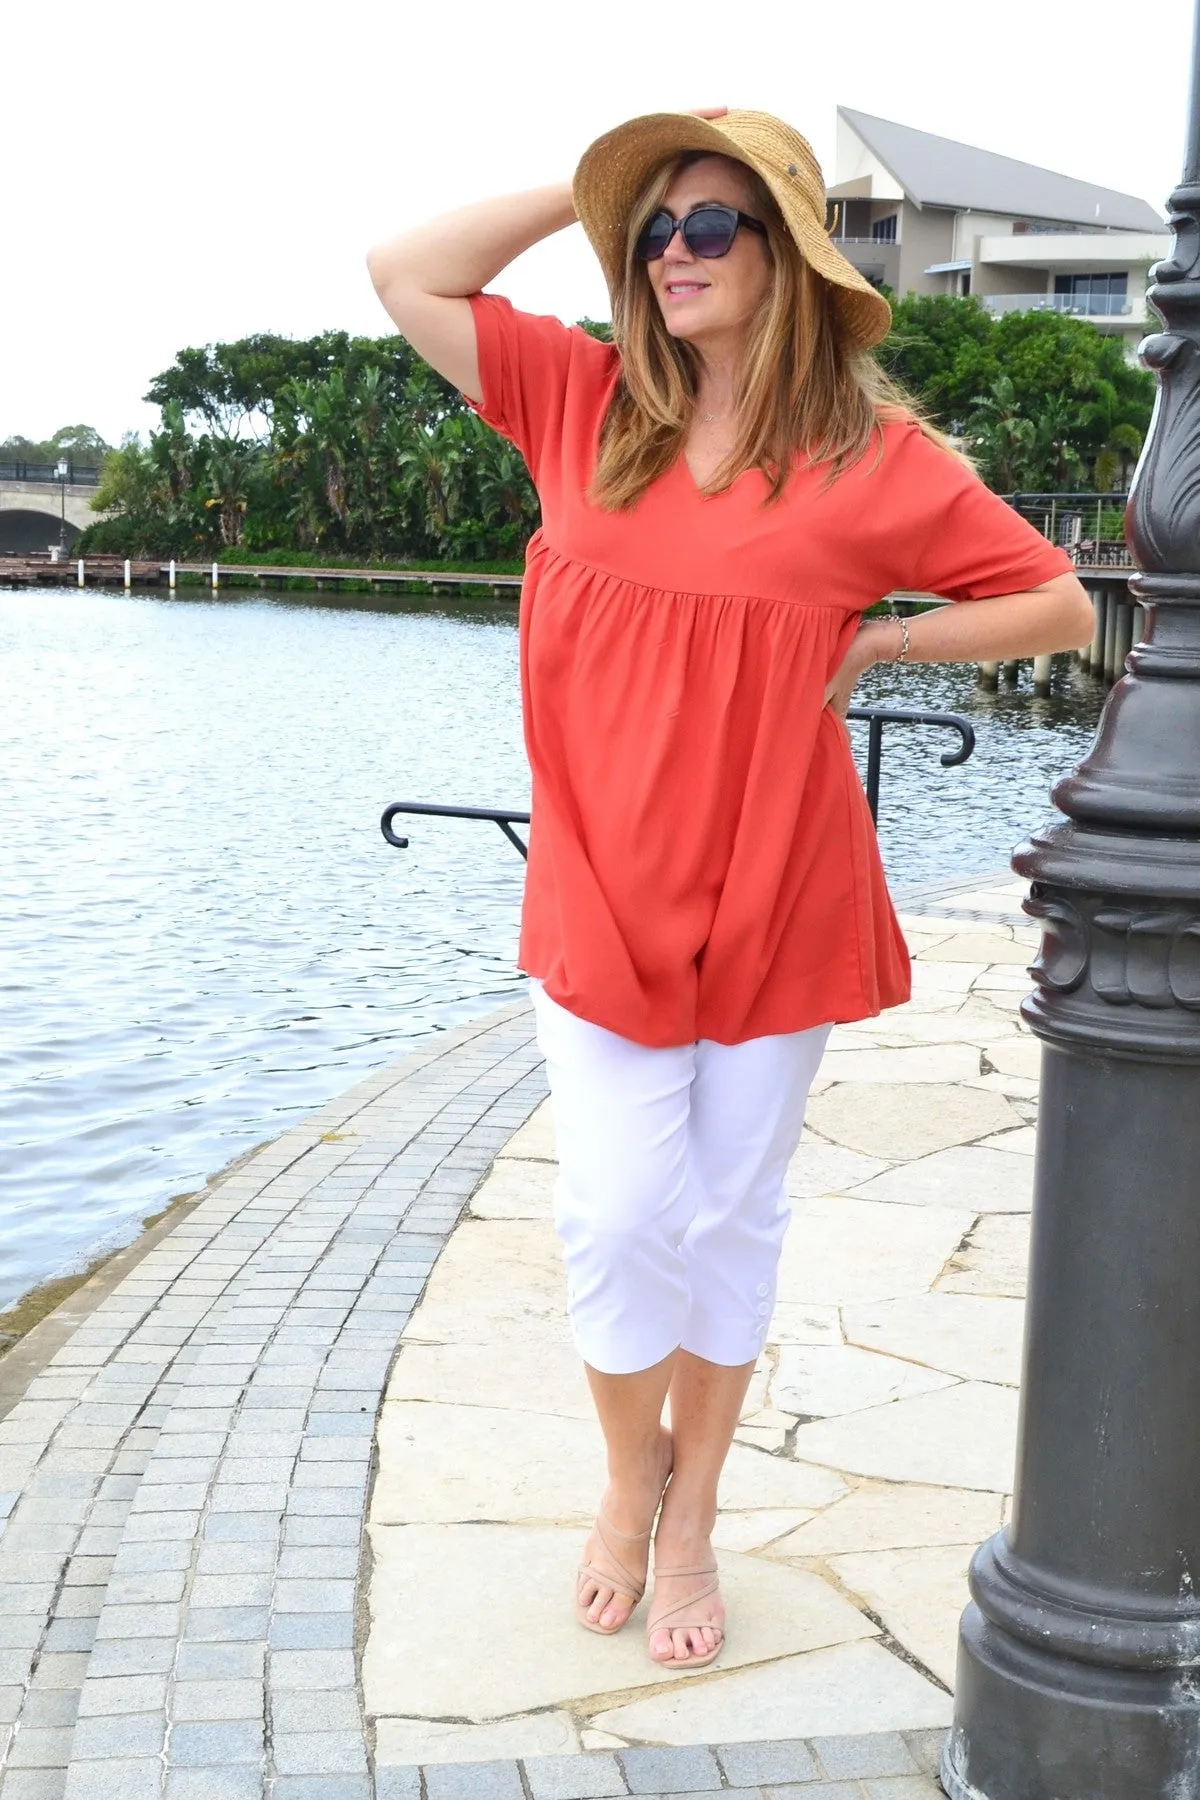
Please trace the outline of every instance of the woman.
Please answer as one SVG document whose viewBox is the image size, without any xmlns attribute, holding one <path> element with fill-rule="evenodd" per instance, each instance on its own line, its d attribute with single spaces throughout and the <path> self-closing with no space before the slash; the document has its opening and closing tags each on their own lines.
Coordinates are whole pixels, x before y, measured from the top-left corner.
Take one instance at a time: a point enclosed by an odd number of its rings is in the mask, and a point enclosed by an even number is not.
<svg viewBox="0 0 1200 1800">
<path fill-rule="evenodd" d="M 590 146 L 573 182 L 465 207 L 371 252 L 374 286 L 401 333 L 527 458 L 544 520 L 529 546 L 521 612 L 522 688 L 534 807 L 519 963 L 530 976 L 555 1113 L 560 1170 L 555 1202 L 572 1322 L 607 1445 L 609 1483 L 580 1568 L 575 1602 L 583 1625 L 606 1634 L 622 1628 L 645 1590 L 650 1533 L 657 1518 L 649 1655 L 672 1669 L 704 1667 L 720 1652 L 724 1615 L 710 1543 L 720 1474 L 770 1318 L 787 1209 L 783 1180 L 829 1029 L 908 998 L 908 963 L 842 720 L 858 676 L 876 661 L 997 661 L 1076 646 L 1090 635 L 1091 608 L 1066 559 L 985 488 L 946 442 L 920 423 L 868 354 L 889 328 L 888 305 L 827 239 L 823 182 L 808 143 L 768 114 L 720 109 L 633 119 Z M 611 286 L 614 346 L 481 292 L 516 256 L 580 217 Z M 861 616 L 897 588 L 968 601 L 905 620 Z"/>
</svg>

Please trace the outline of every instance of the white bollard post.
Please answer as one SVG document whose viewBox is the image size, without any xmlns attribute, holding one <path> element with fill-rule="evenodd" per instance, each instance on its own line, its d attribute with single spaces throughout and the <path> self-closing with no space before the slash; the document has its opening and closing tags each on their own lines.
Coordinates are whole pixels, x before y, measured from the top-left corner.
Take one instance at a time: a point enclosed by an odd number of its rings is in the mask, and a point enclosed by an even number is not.
<svg viewBox="0 0 1200 1800">
<path fill-rule="evenodd" d="M 79 558 L 77 564 L 77 586 L 82 589 L 85 585 L 85 567 L 84 558 Z"/>
<path fill-rule="evenodd" d="M 983 661 L 978 664 L 977 677 L 979 686 L 986 691 L 997 691 L 999 676 L 999 663 L 995 661 Z"/>
<path fill-rule="evenodd" d="M 124 560 L 124 587 L 127 592 L 131 587 L 131 563 L 129 557 Z"/>
<path fill-rule="evenodd" d="M 219 582 L 218 565 L 215 560 L 212 565 L 211 576 L 211 586 L 214 593 L 218 591 Z"/>
<path fill-rule="evenodd" d="M 1034 692 L 1038 695 L 1049 695 L 1051 691 L 1052 667 L 1052 658 L 1050 654 L 1045 654 L 1034 657 L 1033 668 Z"/>
<path fill-rule="evenodd" d="M 173 592 L 176 588 L 176 564 L 175 559 L 170 559 L 169 564 L 169 590 Z"/>
</svg>

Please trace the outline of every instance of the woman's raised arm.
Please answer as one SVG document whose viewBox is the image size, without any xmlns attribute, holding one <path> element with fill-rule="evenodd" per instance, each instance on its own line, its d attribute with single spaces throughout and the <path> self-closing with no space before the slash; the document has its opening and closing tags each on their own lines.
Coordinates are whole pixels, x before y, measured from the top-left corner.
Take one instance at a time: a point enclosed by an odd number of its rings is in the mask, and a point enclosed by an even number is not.
<svg viewBox="0 0 1200 1800">
<path fill-rule="evenodd" d="M 399 331 L 425 360 L 473 401 L 482 401 L 474 323 L 467 297 L 483 288 L 523 251 L 575 221 L 570 183 L 562 183 L 480 202 L 445 214 L 372 249 L 366 258 L 375 289 Z"/>
</svg>

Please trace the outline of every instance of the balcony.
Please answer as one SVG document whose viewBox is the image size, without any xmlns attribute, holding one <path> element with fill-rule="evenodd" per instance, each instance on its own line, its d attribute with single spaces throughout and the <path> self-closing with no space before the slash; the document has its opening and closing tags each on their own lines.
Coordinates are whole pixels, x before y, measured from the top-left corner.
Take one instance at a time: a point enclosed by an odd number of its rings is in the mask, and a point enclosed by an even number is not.
<svg viewBox="0 0 1200 1800">
<path fill-rule="evenodd" d="M 1128 295 L 1101 295 L 1042 293 L 1031 294 L 1001 294 L 978 296 L 985 309 L 994 316 L 1015 312 L 1048 311 L 1089 319 L 1106 318 L 1126 318 L 1132 323 L 1135 317 L 1133 303 Z"/>
</svg>

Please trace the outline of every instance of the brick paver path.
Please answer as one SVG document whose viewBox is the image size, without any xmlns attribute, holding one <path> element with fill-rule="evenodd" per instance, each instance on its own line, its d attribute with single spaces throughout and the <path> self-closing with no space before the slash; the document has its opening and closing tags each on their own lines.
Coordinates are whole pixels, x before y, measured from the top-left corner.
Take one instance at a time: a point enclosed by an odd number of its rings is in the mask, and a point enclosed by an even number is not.
<svg viewBox="0 0 1200 1800">
<path fill-rule="evenodd" d="M 601 1800 L 602 1796 L 738 1794 L 806 1800 L 928 1800 L 940 1732 L 583 1753 L 579 1755 L 374 1769 L 363 1721 L 357 1659 L 363 1636 L 363 1522 L 378 1410 L 401 1332 L 466 1201 L 546 1092 L 529 1011 L 523 1001 L 447 1035 L 366 1081 L 236 1167 L 97 1304 L 0 1421 L 0 1800 L 481 1800 Z M 987 892 L 940 899 L 940 915 L 992 916 Z M 996 918 L 1010 917 L 1011 897 L 996 894 Z"/>
</svg>

